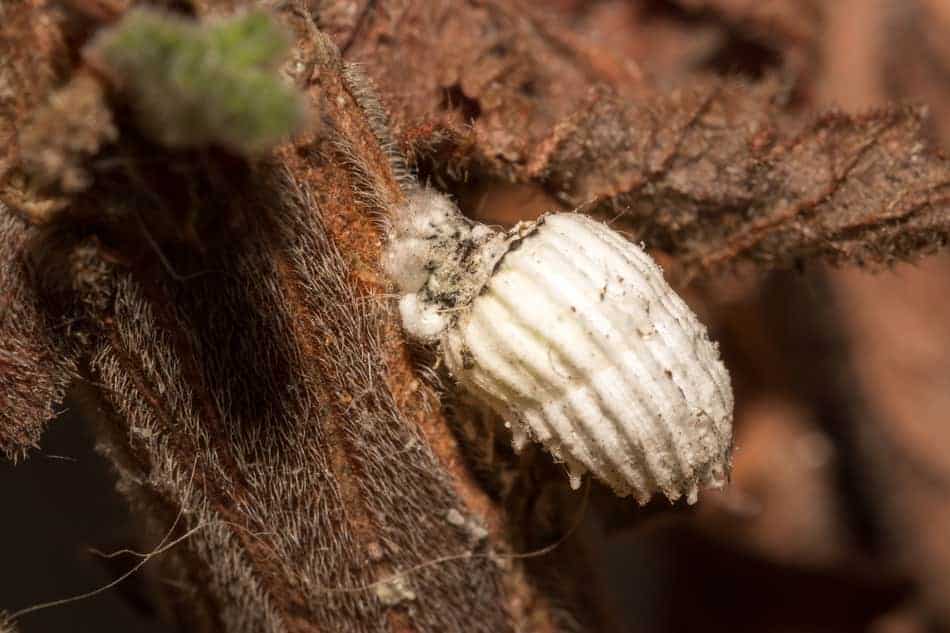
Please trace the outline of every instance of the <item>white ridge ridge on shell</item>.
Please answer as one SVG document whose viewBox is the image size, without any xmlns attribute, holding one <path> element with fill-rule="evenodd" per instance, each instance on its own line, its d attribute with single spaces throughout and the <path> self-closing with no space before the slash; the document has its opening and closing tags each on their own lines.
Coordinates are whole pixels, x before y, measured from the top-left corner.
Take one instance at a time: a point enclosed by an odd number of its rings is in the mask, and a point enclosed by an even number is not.
<svg viewBox="0 0 950 633">
<path fill-rule="evenodd" d="M 402 256 L 403 261 L 425 259 L 426 282 L 419 286 L 420 271 L 403 268 L 398 273 L 408 280 L 400 306 L 406 331 L 420 339 L 439 342 L 442 357 L 459 386 L 501 415 L 512 431 L 516 451 L 530 437 L 566 466 L 575 489 L 583 473 L 589 471 L 622 496 L 631 495 L 644 504 L 658 491 L 673 500 L 683 496 L 693 503 L 701 487 L 721 487 L 727 480 L 731 455 L 733 397 L 728 373 L 703 325 L 664 279 L 660 268 L 645 251 L 600 222 L 576 213 L 551 214 L 503 233 L 474 229 L 459 213 L 444 214 L 445 197 L 425 189 L 411 198 L 389 241 L 387 253 L 397 252 L 414 239 L 415 256 Z M 444 225 L 421 236 L 411 228 L 426 225 L 418 216 L 442 218 Z M 441 196 L 437 211 L 427 214 L 420 208 L 432 202 L 432 196 Z"/>
</svg>

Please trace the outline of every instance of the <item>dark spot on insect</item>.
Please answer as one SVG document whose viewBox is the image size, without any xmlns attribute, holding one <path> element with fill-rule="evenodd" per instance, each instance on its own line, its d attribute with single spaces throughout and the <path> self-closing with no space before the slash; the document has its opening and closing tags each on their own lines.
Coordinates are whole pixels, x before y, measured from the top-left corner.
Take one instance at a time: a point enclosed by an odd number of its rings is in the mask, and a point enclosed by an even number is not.
<svg viewBox="0 0 950 633">
<path fill-rule="evenodd" d="M 572 305 L 571 308 L 572 312 L 576 313 L 577 311 L 576 307 Z"/>
<path fill-rule="evenodd" d="M 673 375 L 671 370 L 667 369 L 664 372 L 667 377 L 667 378 L 672 379 Z"/>
<path fill-rule="evenodd" d="M 438 303 L 444 307 L 451 308 L 457 305 L 459 297 L 459 292 L 454 290 L 449 292 L 438 293 L 434 298 Z"/>
<path fill-rule="evenodd" d="M 460 259 L 464 260 L 467 259 L 476 248 L 476 245 L 474 241 L 470 239 L 465 239 L 461 244 L 459 249 Z"/>
<path fill-rule="evenodd" d="M 462 348 L 461 353 L 462 365 L 463 369 L 468 370 L 473 369 L 475 366 L 474 355 L 466 348 Z"/>
</svg>

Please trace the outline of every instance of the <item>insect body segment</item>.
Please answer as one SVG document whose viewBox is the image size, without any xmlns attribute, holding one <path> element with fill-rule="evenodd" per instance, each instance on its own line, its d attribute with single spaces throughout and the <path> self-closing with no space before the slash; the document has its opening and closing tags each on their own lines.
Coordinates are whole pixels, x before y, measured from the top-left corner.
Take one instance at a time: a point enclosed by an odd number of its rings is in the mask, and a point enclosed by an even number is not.
<svg viewBox="0 0 950 633">
<path fill-rule="evenodd" d="M 657 491 L 674 500 L 684 495 L 693 503 L 700 487 L 724 485 L 729 467 L 733 400 L 729 377 L 703 325 L 663 278 L 662 272 L 648 254 L 605 225 L 574 212 L 549 215 L 502 233 L 471 224 L 440 194 L 420 190 L 391 237 L 386 262 L 423 262 L 424 273 L 406 268 L 389 272 L 405 294 L 399 305 L 407 332 L 423 340 L 438 341 L 443 359 L 459 386 L 502 416 L 512 431 L 516 451 L 529 439 L 540 443 L 569 470 L 572 486 L 578 487 L 582 473 L 590 471 L 621 496 L 632 495 L 643 504 Z M 437 219 L 437 229 L 408 217 L 415 214 Z M 423 203 L 439 208 L 422 212 Z"/>
</svg>

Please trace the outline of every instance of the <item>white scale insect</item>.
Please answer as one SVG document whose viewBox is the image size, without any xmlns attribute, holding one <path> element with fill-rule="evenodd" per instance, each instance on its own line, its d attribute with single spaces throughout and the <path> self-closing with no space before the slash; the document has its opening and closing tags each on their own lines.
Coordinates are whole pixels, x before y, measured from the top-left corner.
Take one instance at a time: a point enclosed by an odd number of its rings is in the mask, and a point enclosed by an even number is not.
<svg viewBox="0 0 950 633">
<path fill-rule="evenodd" d="M 403 294 L 399 306 L 405 331 L 416 339 L 439 344 L 441 354 L 456 383 L 503 417 L 512 434 L 516 452 L 530 439 L 540 443 L 568 469 L 573 488 L 579 487 L 581 475 L 588 470 L 622 496 L 633 495 L 642 505 L 658 490 L 674 501 L 683 495 L 693 504 L 701 487 L 721 487 L 727 479 L 731 455 L 733 398 L 729 376 L 703 325 L 665 281 L 661 270 L 646 252 L 605 225 L 580 214 L 558 212 L 500 233 L 465 219 L 448 197 L 428 189 L 415 189 L 394 215 L 384 258 L 384 268 Z"/>
</svg>

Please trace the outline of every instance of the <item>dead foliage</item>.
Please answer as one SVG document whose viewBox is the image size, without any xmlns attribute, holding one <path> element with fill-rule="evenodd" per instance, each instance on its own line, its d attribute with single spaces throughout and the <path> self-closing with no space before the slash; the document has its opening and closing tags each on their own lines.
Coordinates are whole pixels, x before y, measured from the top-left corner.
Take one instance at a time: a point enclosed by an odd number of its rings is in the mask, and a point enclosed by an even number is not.
<svg viewBox="0 0 950 633">
<path fill-rule="evenodd" d="M 913 258 L 945 244 L 950 231 L 945 191 L 950 164 L 927 141 L 925 111 L 915 107 L 893 107 L 858 115 L 833 112 L 801 119 L 784 107 L 781 85 L 773 81 L 754 85 L 735 80 L 693 79 L 690 86 L 661 91 L 638 75 L 635 67 L 603 53 L 593 65 L 584 37 L 524 8 L 498 4 L 492 10 L 467 4 L 437 3 L 423 19 L 421 8 L 368 11 L 360 31 L 350 39 L 339 36 L 381 86 L 409 151 L 424 152 L 436 144 L 449 174 L 467 170 L 496 177 L 537 182 L 570 205 L 622 218 L 636 236 L 675 255 L 690 275 L 704 274 L 749 258 L 763 265 L 787 265 L 800 258 L 820 256 L 832 261 L 872 265 Z M 428 53 L 408 56 L 409 64 L 391 50 L 425 48 Z M 463 28 L 478 31 L 478 38 L 468 42 L 460 34 Z M 409 96 L 396 86 L 413 86 Z"/>
<path fill-rule="evenodd" d="M 75 375 L 75 359 L 68 348 L 68 324 L 55 321 L 46 313 L 32 283 L 32 275 L 25 258 L 25 245 L 35 237 L 35 232 L 0 203 L 0 313 L 0 450 L 7 458 L 16 460 L 23 457 L 29 448 L 37 446 L 41 430 L 46 423 L 55 416 Z"/>
<path fill-rule="evenodd" d="M 707 88 L 686 90 L 632 106 L 610 96 L 596 95 L 577 118 L 559 129 L 550 151 L 535 168 L 550 186 L 576 204 L 585 201 L 602 212 L 624 219 L 639 237 L 677 256 L 691 274 L 704 274 L 748 258 L 768 266 L 786 265 L 798 258 L 820 256 L 837 263 L 880 264 L 909 259 L 945 244 L 950 233 L 947 192 L 948 162 L 928 148 L 922 133 L 923 111 L 910 108 L 894 108 L 857 116 L 833 112 L 785 132 L 767 94 L 754 94 L 741 85 L 719 84 Z"/>
</svg>

